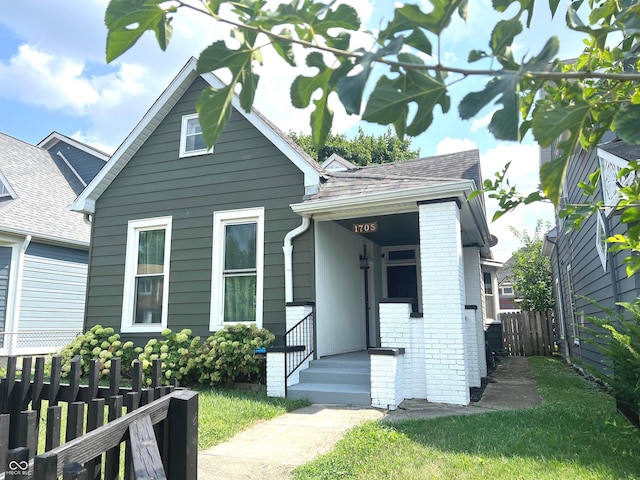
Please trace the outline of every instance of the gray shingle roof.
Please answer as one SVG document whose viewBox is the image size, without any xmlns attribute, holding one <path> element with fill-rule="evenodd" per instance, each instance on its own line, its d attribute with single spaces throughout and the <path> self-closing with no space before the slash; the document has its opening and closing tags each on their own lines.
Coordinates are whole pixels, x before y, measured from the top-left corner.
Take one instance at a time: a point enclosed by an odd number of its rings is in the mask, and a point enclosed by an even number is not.
<svg viewBox="0 0 640 480">
<path fill-rule="evenodd" d="M 17 195 L 17 199 L 8 197 L 0 199 L 0 231 L 30 234 L 37 238 L 45 238 L 75 244 L 89 244 L 90 227 L 85 223 L 81 214 L 69 211 L 67 207 L 73 202 L 76 196 L 73 188 L 81 184 L 62 162 L 45 150 L 0 133 L 0 170 Z"/>
<path fill-rule="evenodd" d="M 640 145 L 630 145 L 620 140 L 614 140 L 614 141 L 604 144 L 599 145 L 599 148 L 627 161 L 640 159 Z"/>
<path fill-rule="evenodd" d="M 318 193 L 310 197 L 307 201 L 344 198 L 362 195 L 449 183 L 461 180 L 474 180 L 477 186 L 481 186 L 481 178 L 478 149 L 450 154 L 422 158 L 406 161 L 363 167 L 346 171 L 325 173 L 327 180 L 321 185 Z"/>
</svg>

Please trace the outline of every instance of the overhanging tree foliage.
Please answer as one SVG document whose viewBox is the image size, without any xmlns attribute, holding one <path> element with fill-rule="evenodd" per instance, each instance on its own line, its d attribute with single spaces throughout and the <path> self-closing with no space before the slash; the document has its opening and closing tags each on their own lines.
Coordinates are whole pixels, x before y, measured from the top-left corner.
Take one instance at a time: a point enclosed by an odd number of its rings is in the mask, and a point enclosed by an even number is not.
<svg viewBox="0 0 640 480">
<path fill-rule="evenodd" d="M 166 49 L 171 39 L 173 17 L 182 9 L 196 10 L 216 22 L 232 25 L 233 46 L 219 39 L 199 54 L 198 71 L 205 72 L 227 69 L 232 75 L 228 86 L 218 89 L 206 88 L 197 104 L 205 141 L 212 146 L 231 116 L 231 97 L 236 91 L 243 109 L 250 110 L 260 83 L 254 67 L 262 61 L 262 48 L 273 48 L 291 67 L 303 63 L 315 69 L 315 75 L 300 75 L 291 83 L 291 103 L 301 109 L 313 104 L 310 121 L 314 143 L 320 148 L 328 138 L 334 116 L 327 100 L 335 93 L 349 114 L 361 115 L 364 120 L 393 127 L 400 138 L 419 135 L 431 125 L 436 108 L 447 114 L 451 107 L 450 86 L 471 77 L 487 77 L 485 88 L 467 94 L 457 107 L 462 119 L 474 118 L 485 106 L 496 106 L 488 130 L 499 140 L 520 140 L 529 130 L 543 147 L 561 137 L 559 158 L 541 168 L 542 194 L 558 205 L 567 162 L 577 146 L 594 147 L 607 129 L 614 129 L 625 142 L 640 143 L 640 93 L 636 51 L 640 34 L 640 6 L 633 0 L 576 0 L 566 10 L 566 27 L 585 34 L 585 52 L 572 64 L 558 61 L 559 40 L 551 36 L 539 52 L 516 59 L 512 47 L 517 37 L 531 25 L 535 0 L 493 0 L 493 9 L 503 16 L 495 25 L 484 49 L 470 48 L 467 61 L 480 66 L 476 70 L 444 64 L 439 47 L 443 36 L 456 34 L 449 28 L 455 14 L 466 20 L 468 0 L 431 0 L 430 12 L 414 4 L 396 5 L 393 15 L 372 38 L 371 48 L 350 49 L 352 34 L 364 30 L 357 11 L 348 5 L 316 0 L 295 0 L 267 8 L 267 0 L 110 0 L 106 12 L 108 62 L 114 60 L 133 46 L 146 31 L 153 31 L 161 49 Z M 510 207 L 542 198 L 536 191 L 530 195 L 511 194 Z M 558 15 L 559 0 L 549 0 L 548 7 L 553 16 Z M 380 77 L 371 75 L 375 67 L 386 70 Z M 297 54 L 294 45 L 302 47 L 303 54 Z M 536 100 L 542 88 L 547 95 Z"/>
<path fill-rule="evenodd" d="M 420 154 L 420 149 L 411 150 L 411 141 L 407 139 L 400 139 L 389 129 L 381 135 L 366 134 L 359 126 L 358 133 L 354 138 L 350 139 L 344 134 L 336 134 L 330 133 L 324 145 L 319 148 L 314 143 L 311 135 L 290 132 L 289 136 L 311 156 L 321 163 L 335 153 L 354 164 L 362 166 L 408 160 L 418 158 Z"/>
</svg>

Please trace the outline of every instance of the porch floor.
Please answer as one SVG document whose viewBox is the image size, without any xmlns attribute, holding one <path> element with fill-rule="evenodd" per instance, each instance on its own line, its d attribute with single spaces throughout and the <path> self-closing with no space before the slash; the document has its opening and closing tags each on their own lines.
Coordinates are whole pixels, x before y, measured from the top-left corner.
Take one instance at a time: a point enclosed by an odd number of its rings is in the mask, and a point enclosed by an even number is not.
<svg viewBox="0 0 640 480">
<path fill-rule="evenodd" d="M 287 397 L 294 399 L 305 398 L 313 403 L 324 404 L 359 405 L 371 406 L 370 381 L 370 360 L 367 350 L 347 353 L 328 356 L 310 362 L 309 368 L 300 372 L 300 383 L 289 387 L 287 391 Z"/>
</svg>

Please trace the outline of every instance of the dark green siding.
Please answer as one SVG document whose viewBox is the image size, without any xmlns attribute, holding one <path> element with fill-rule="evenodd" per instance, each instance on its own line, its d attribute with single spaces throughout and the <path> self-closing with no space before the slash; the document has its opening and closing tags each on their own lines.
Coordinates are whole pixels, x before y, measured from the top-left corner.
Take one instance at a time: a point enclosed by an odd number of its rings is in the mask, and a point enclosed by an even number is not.
<svg viewBox="0 0 640 480">
<path fill-rule="evenodd" d="M 304 175 L 253 126 L 235 110 L 230 123 L 216 145 L 212 154 L 185 158 L 178 158 L 182 115 L 194 113 L 197 99 L 205 83 L 199 77 L 98 200 L 94 217 L 87 304 L 87 328 L 99 324 L 120 329 L 127 226 L 129 220 L 168 216 L 173 218 L 171 252 L 168 327 L 175 331 L 184 328 L 191 328 L 195 334 L 208 335 L 211 280 L 213 211 L 257 207 L 265 207 L 264 326 L 277 334 L 285 333 L 283 243 L 285 234 L 300 224 L 300 217 L 291 211 L 289 205 L 301 201 L 304 191 Z M 295 299 L 310 299 L 312 294 L 312 236 L 310 231 L 294 240 Z"/>
</svg>

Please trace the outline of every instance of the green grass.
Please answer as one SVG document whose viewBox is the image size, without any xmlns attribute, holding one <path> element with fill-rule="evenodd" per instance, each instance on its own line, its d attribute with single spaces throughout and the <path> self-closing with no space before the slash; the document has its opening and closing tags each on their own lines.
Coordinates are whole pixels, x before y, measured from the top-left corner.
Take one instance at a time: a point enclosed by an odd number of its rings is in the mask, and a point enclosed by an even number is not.
<svg viewBox="0 0 640 480">
<path fill-rule="evenodd" d="M 236 390 L 219 390 L 204 390 L 199 392 L 199 435 L 198 439 L 199 449 L 203 449 L 222 442 L 228 439 L 240 431 L 245 429 L 260 421 L 270 419 L 292 410 L 308 405 L 307 401 L 299 400 L 295 401 L 278 398 L 268 398 L 265 393 Z"/>
<path fill-rule="evenodd" d="M 613 399 L 554 358 L 531 358 L 529 362 L 532 373 L 545 400 L 542 406 L 523 410 L 421 420 L 410 420 L 389 424 L 373 422 L 353 429 L 338 443 L 333 451 L 295 470 L 294 478 L 299 480 L 326 479 L 446 479 L 629 479 L 640 478 L 640 433 L 616 413 Z"/>
</svg>

